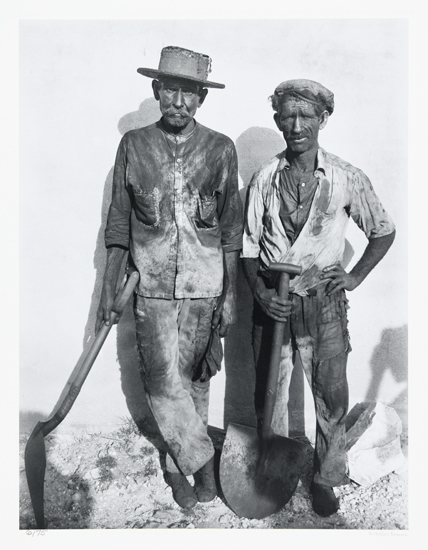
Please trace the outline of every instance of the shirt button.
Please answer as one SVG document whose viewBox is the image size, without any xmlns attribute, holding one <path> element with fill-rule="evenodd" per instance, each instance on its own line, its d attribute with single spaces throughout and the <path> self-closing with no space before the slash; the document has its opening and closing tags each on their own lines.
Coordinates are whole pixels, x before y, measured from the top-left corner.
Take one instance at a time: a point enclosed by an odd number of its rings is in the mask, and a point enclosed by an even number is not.
<svg viewBox="0 0 428 550">
<path fill-rule="evenodd" d="M 303 182 L 301 184 L 302 187 L 305 187 L 306 184 Z"/>
<path fill-rule="evenodd" d="M 299 205 L 299 209 L 302 209 L 304 207 L 301 205 Z"/>
</svg>

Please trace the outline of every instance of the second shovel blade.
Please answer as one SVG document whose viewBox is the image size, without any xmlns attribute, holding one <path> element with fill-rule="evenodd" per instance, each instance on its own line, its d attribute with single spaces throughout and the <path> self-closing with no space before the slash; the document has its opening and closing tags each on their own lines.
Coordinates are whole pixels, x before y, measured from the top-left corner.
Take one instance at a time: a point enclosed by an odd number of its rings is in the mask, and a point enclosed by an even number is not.
<svg viewBox="0 0 428 550">
<path fill-rule="evenodd" d="M 262 519 L 280 510 L 290 499 L 296 489 L 304 458 L 304 445 L 292 439 L 280 436 L 274 436 L 269 442 L 267 446 L 263 446 L 256 429 L 236 424 L 229 424 L 220 461 L 220 481 L 223 493 L 230 507 L 238 516 L 253 519 Z"/>
</svg>

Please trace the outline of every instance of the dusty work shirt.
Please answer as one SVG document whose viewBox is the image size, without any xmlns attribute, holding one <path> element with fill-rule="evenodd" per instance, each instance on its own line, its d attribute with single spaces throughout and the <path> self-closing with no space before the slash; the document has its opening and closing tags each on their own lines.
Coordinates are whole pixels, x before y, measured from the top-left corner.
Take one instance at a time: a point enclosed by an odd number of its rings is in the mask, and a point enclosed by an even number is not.
<svg viewBox="0 0 428 550">
<path fill-rule="evenodd" d="M 313 173 L 299 177 L 292 177 L 288 168 L 285 168 L 279 172 L 280 181 L 279 185 L 280 201 L 280 209 L 279 214 L 287 236 L 291 244 L 293 244 L 303 228 L 307 220 L 314 195 L 316 191 L 318 180 Z"/>
<path fill-rule="evenodd" d="M 248 189 L 242 254 L 244 258 L 260 258 L 261 270 L 267 270 L 271 262 L 285 262 L 302 266 L 302 274 L 290 281 L 290 292 L 306 296 L 307 290 L 326 283 L 318 278 L 323 268 L 342 261 L 345 244 L 345 234 L 350 216 L 369 239 L 383 236 L 391 233 L 394 229 L 393 221 L 382 206 L 367 176 L 360 170 L 319 148 L 317 156 L 317 163 L 314 175 L 318 181 L 306 222 L 294 243 L 290 242 L 280 216 L 281 202 L 280 186 L 281 182 L 280 172 L 290 166 L 283 151 L 259 169 L 254 175 Z"/>
<path fill-rule="evenodd" d="M 114 170 L 112 199 L 105 234 L 105 246 L 117 245 L 129 248 L 132 259 L 140 274 L 138 294 L 146 297 L 167 298 L 180 298 L 213 297 L 221 294 L 223 281 L 223 252 L 239 251 L 242 246 L 242 206 L 238 191 L 237 159 L 234 144 L 228 137 L 196 123 L 191 133 L 184 135 L 170 135 L 163 129 L 162 121 L 149 126 L 131 131 L 124 134 L 118 149 Z"/>
</svg>

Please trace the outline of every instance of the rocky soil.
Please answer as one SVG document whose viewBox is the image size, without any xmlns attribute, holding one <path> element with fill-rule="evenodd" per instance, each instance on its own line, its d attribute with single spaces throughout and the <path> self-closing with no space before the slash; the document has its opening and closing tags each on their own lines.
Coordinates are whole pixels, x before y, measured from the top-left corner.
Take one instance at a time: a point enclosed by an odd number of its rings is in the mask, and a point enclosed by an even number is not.
<svg viewBox="0 0 428 550">
<path fill-rule="evenodd" d="M 139 529 L 176 528 L 197 529 L 201 528 L 244 529 L 264 528 L 275 529 L 356 529 L 401 530 L 408 529 L 407 498 L 407 472 L 403 471 L 385 476 L 369 487 L 364 488 L 352 482 L 335 489 L 340 499 L 340 511 L 329 518 L 320 518 L 312 510 L 309 488 L 313 449 L 308 443 L 305 470 L 294 495 L 281 511 L 263 520 L 251 520 L 237 517 L 228 507 L 221 493 L 212 503 L 198 505 L 190 511 L 184 511 L 173 501 L 171 490 L 164 480 L 162 453 L 142 434 L 131 420 L 127 420 L 120 429 L 110 434 L 86 433 L 78 436 L 50 435 L 45 438 L 47 461 L 45 481 L 45 511 L 48 529 Z M 20 529 L 36 529 L 25 476 L 24 451 L 28 434 L 20 436 Z M 224 436 L 220 430 L 210 430 L 219 458 Z"/>
</svg>

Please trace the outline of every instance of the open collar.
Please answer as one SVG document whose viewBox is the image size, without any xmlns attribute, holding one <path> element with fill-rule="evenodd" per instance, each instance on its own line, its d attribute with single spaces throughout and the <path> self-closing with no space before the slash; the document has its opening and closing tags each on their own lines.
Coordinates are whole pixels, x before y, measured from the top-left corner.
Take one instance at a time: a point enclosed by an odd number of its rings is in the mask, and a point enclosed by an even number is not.
<svg viewBox="0 0 428 550">
<path fill-rule="evenodd" d="M 317 152 L 316 163 L 316 167 L 314 171 L 314 175 L 318 178 L 326 174 L 325 163 L 325 152 L 320 146 Z M 285 168 L 286 169 L 290 169 L 290 164 L 286 157 L 287 150 L 284 150 L 279 156 L 279 161 L 277 169 L 277 173 L 281 171 Z"/>
</svg>

